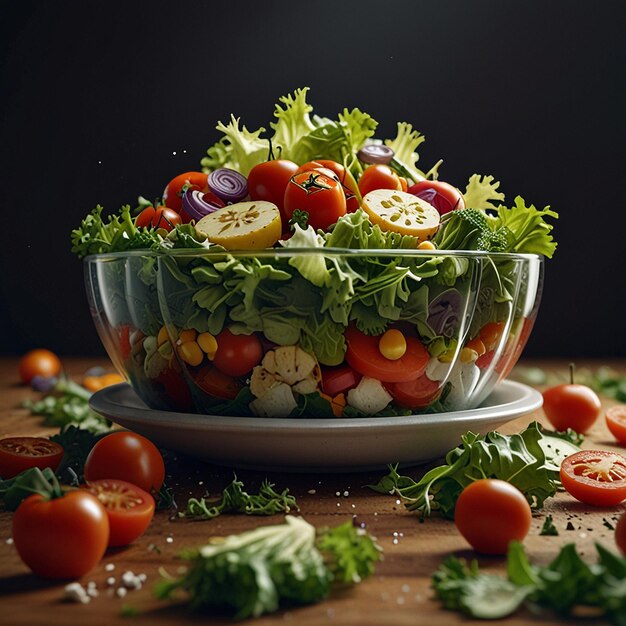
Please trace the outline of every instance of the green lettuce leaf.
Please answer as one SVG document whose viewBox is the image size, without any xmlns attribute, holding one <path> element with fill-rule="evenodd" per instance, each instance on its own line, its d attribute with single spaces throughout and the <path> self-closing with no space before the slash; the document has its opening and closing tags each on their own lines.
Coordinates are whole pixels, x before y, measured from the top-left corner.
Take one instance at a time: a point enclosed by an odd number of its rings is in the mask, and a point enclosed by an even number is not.
<svg viewBox="0 0 626 626">
<path fill-rule="evenodd" d="M 272 141 L 273 147 L 278 150 L 281 158 L 295 161 L 297 163 L 303 163 L 304 161 L 295 160 L 301 157 L 297 153 L 300 140 L 313 131 L 315 127 L 310 118 L 313 107 L 306 102 L 306 98 L 309 87 L 294 90 L 293 96 L 290 94 L 280 97 L 274 112 L 277 121 L 269 124 L 275 132 Z"/>
<path fill-rule="evenodd" d="M 493 176 L 475 174 L 470 177 L 464 194 L 465 206 L 469 208 L 485 210 L 486 209 L 496 209 L 497 205 L 494 202 L 500 203 L 504 201 L 505 197 L 503 193 L 498 190 L 501 182 L 495 181 Z"/>
</svg>

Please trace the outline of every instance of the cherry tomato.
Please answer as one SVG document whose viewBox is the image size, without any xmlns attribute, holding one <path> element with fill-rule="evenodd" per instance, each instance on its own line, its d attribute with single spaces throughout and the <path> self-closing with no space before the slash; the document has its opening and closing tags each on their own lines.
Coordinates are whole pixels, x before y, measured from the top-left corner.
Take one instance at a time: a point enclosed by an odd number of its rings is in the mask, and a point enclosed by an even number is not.
<svg viewBox="0 0 626 626">
<path fill-rule="evenodd" d="M 363 376 L 347 365 L 341 365 L 334 367 L 324 367 L 321 369 L 322 381 L 322 389 L 324 393 L 331 397 L 337 396 L 339 393 L 344 393 L 357 386 Z"/>
<path fill-rule="evenodd" d="M 402 185 L 399 176 L 387 165 L 378 164 L 367 167 L 361 177 L 358 183 L 359 190 L 362 196 L 364 196 L 371 191 L 379 189 L 383 189 L 402 190 Z"/>
<path fill-rule="evenodd" d="M 560 470 L 560 478 L 564 488 L 576 499 L 587 504 L 598 506 L 614 506 L 626 499 L 626 457 L 614 452 L 599 450 L 583 450 L 568 457 L 562 462 Z"/>
<path fill-rule="evenodd" d="M 601 409 L 601 403 L 596 393 L 591 389 L 584 385 L 568 383 L 555 386 L 543 392 L 543 410 L 549 420 L 556 430 L 565 430 L 569 428 L 581 433 L 586 433 L 599 416 Z"/>
<path fill-rule="evenodd" d="M 458 189 L 447 183 L 442 181 L 425 180 L 415 184 L 408 188 L 408 192 L 421 198 L 436 208 L 441 215 L 443 215 L 453 210 L 465 208 L 465 204 L 464 197 Z"/>
<path fill-rule="evenodd" d="M 613 435 L 622 445 L 626 445 L 626 405 L 617 405 L 608 409 L 605 416 L 607 427 Z"/>
<path fill-rule="evenodd" d="M 19 374 L 23 383 L 29 384 L 34 376 L 50 377 L 57 376 L 61 373 L 62 367 L 60 360 L 53 352 L 45 349 L 36 349 L 28 352 L 21 358 L 18 365 Z"/>
<path fill-rule="evenodd" d="M 42 437 L 13 437 L 0 440 L 0 478 L 9 479 L 26 470 L 35 467 L 42 469 L 48 467 L 55 471 L 61 461 L 64 454 L 63 448 L 58 444 Z"/>
<path fill-rule="evenodd" d="M 429 353 L 420 341 L 416 337 L 406 336 L 406 342 L 407 346 L 405 354 L 400 358 L 395 360 L 386 359 L 381 353 L 379 347 L 380 337 L 366 335 L 353 326 L 349 326 L 344 333 L 347 344 L 346 360 L 351 367 L 361 374 L 385 382 L 396 383 L 414 380 L 420 377 L 424 372 L 429 360 Z"/>
<path fill-rule="evenodd" d="M 271 202 L 277 206 L 281 214 L 281 218 L 286 225 L 287 220 L 284 210 L 284 201 L 285 191 L 291 177 L 295 174 L 298 169 L 298 165 L 292 161 L 281 159 L 277 159 L 261 163 L 253 167 L 248 176 L 248 189 L 251 200 L 263 200 Z"/>
<path fill-rule="evenodd" d="M 200 172 L 187 172 L 177 176 L 168 183 L 163 192 L 163 204 L 177 212 L 181 217 L 184 223 L 188 223 L 191 219 L 182 209 L 182 197 L 184 193 L 183 189 L 189 188 L 201 191 L 208 192 L 207 174 Z"/>
<path fill-rule="evenodd" d="M 108 543 L 109 547 L 125 546 L 131 543 L 144 533 L 153 517 L 155 509 L 155 500 L 149 493 L 130 483 L 119 479 L 103 479 L 89 482 L 81 488 L 95 496 L 105 509 L 109 522 L 110 531 Z"/>
<path fill-rule="evenodd" d="M 319 159 L 314 161 L 310 161 L 300 166 L 297 173 L 313 169 L 314 170 L 325 169 L 332 170 L 341 184 L 346 198 L 346 212 L 354 212 L 359 208 L 358 193 L 358 186 L 352 174 L 341 164 L 331 160 Z"/>
<path fill-rule="evenodd" d="M 485 347 L 487 351 L 494 349 L 498 344 L 504 330 L 505 326 L 504 322 L 489 322 L 481 328 L 478 335 Z"/>
<path fill-rule="evenodd" d="M 521 491 L 506 481 L 495 479 L 481 479 L 472 483 L 463 490 L 457 501 L 454 514 L 456 526 L 461 534 L 477 552 L 488 554 L 505 554 L 511 541 L 515 540 L 520 541 L 526 537 L 530 528 L 532 517 L 530 506 Z"/>
<path fill-rule="evenodd" d="M 14 515 L 12 526 L 12 535 L 17 552 L 26 565 L 37 575 L 49 578 L 65 579 L 81 577 L 91 571 L 104 555 L 109 540 L 109 523 L 105 509 L 93 495 L 81 490 L 67 492 L 63 497 L 48 499 L 39 494 L 31 495 L 21 503 Z"/>
<path fill-rule="evenodd" d="M 217 341 L 217 350 L 213 359 L 213 363 L 220 371 L 229 376 L 236 377 L 243 376 L 249 373 L 254 367 L 260 363 L 263 357 L 263 351 L 261 342 L 256 334 L 246 335 L 234 335 L 230 330 L 225 329 L 216 337 Z"/>
<path fill-rule="evenodd" d="M 346 198 L 340 182 L 333 178 L 315 170 L 308 170 L 292 176 L 286 189 L 284 199 L 284 209 L 285 215 L 288 221 L 297 209 L 308 212 L 309 218 L 308 224 L 317 229 L 324 229 L 333 224 L 342 216 L 346 214 Z"/>
<path fill-rule="evenodd" d="M 618 547 L 624 556 L 626 556 L 626 512 L 623 512 L 615 528 L 615 540 Z"/>
<path fill-rule="evenodd" d="M 169 231 L 173 230 L 176 225 L 182 224 L 182 218 L 177 212 L 165 206 L 160 206 L 155 208 L 151 206 L 144 209 L 136 218 L 135 223 L 137 227 L 141 227 L 157 229 L 161 228 Z"/>
<path fill-rule="evenodd" d="M 212 365 L 209 365 L 202 368 L 194 377 L 195 384 L 204 392 L 214 397 L 229 400 L 234 400 L 243 386 L 241 383 L 231 376 L 227 375 Z"/>
<path fill-rule="evenodd" d="M 400 406 L 413 409 L 425 407 L 431 404 L 438 396 L 441 390 L 441 383 L 431 380 L 424 374 L 418 378 L 410 381 L 395 383 L 388 383 L 384 386 L 393 397 L 395 402 Z"/>
<path fill-rule="evenodd" d="M 112 433 L 99 440 L 90 451 L 85 463 L 84 476 L 87 481 L 113 478 L 127 481 L 149 492 L 159 490 L 164 482 L 165 470 L 163 459 L 157 447 L 148 439 L 132 432 L 121 431 Z"/>
</svg>

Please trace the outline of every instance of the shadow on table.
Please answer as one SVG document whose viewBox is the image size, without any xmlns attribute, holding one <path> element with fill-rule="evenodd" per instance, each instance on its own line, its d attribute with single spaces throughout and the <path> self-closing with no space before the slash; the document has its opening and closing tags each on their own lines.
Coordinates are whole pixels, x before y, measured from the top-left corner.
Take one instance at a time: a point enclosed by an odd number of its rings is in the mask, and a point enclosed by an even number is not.
<svg viewBox="0 0 626 626">
<path fill-rule="evenodd" d="M 30 573 L 24 573 L 4 578 L 0 578 L 0 597 L 25 593 L 45 589 L 64 586 L 68 581 L 49 580 L 36 576 Z"/>
</svg>

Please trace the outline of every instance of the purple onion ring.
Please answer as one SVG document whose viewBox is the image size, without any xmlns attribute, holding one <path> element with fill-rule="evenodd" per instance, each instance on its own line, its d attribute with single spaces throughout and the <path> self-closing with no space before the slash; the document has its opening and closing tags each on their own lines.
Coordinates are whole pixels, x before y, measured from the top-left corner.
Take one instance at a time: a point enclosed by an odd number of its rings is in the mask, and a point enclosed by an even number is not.
<svg viewBox="0 0 626 626">
<path fill-rule="evenodd" d="M 247 180 L 243 175 L 236 171 L 228 168 L 220 168 L 208 174 L 208 186 L 210 191 L 227 203 L 235 203 L 244 199 L 248 194 Z"/>
<path fill-rule="evenodd" d="M 371 164 L 389 164 L 393 158 L 395 153 L 392 149 L 387 146 L 380 144 L 370 144 L 361 148 L 358 152 L 357 157 L 361 162 Z"/>
<path fill-rule="evenodd" d="M 198 190 L 194 190 L 190 188 L 184 194 L 182 200 L 182 207 L 189 217 L 196 220 L 200 220 L 206 215 L 226 206 L 220 199 L 211 194 L 207 194 Z"/>
<path fill-rule="evenodd" d="M 433 330 L 437 334 L 451 339 L 459 327 L 460 315 L 462 307 L 462 297 L 458 290 L 451 288 L 441 293 L 430 302 L 429 309 L 428 324 Z"/>
</svg>

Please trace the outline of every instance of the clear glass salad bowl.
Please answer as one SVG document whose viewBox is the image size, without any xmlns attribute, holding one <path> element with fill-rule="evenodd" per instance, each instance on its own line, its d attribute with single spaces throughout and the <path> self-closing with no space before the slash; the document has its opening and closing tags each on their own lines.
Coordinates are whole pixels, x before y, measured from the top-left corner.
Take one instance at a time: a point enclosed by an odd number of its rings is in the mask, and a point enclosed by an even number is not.
<svg viewBox="0 0 626 626">
<path fill-rule="evenodd" d="M 378 250 L 293 248 L 252 251 L 179 250 L 157 253 L 140 251 L 89 256 L 84 263 L 89 306 L 98 332 L 113 363 L 149 407 L 217 415 L 272 417 L 330 417 L 385 416 L 470 409 L 479 405 L 515 365 L 529 337 L 538 309 L 543 283 L 543 258 L 538 255 L 404 249 Z"/>
</svg>

